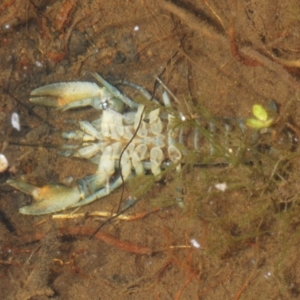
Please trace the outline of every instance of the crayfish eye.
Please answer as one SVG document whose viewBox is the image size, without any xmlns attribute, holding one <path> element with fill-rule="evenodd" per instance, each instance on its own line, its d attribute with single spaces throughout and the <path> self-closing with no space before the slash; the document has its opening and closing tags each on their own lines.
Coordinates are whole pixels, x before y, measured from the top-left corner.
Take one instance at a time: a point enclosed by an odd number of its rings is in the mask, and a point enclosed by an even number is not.
<svg viewBox="0 0 300 300">
<path fill-rule="evenodd" d="M 104 100 L 106 101 L 101 102 L 100 106 L 102 110 L 106 110 L 109 106 L 109 104 L 108 100 Z"/>
</svg>

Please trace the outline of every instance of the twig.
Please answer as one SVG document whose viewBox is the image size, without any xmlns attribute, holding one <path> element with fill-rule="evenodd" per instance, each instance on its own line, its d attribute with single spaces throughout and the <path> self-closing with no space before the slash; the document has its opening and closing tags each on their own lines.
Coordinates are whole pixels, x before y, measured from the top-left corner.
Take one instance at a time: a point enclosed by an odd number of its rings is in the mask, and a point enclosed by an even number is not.
<svg viewBox="0 0 300 300">
<path fill-rule="evenodd" d="M 127 242 L 121 241 L 113 236 L 109 234 L 105 233 L 101 231 L 97 232 L 94 236 L 95 229 L 91 227 L 65 227 L 59 229 L 60 233 L 64 235 L 76 235 L 93 236 L 109 245 L 113 246 L 121 250 L 128 252 L 139 254 L 145 254 L 149 255 L 153 252 L 152 251 L 149 247 L 140 246 Z"/>
<path fill-rule="evenodd" d="M 113 213 L 106 211 L 96 211 L 89 213 L 84 213 L 64 214 L 56 214 L 52 216 L 52 219 L 73 219 L 87 217 L 98 217 L 109 218 L 114 217 L 119 220 L 129 221 L 133 221 L 138 219 L 142 219 L 150 214 L 159 210 L 158 208 L 155 209 L 149 212 L 138 213 L 134 215 L 128 215 Z"/>
</svg>

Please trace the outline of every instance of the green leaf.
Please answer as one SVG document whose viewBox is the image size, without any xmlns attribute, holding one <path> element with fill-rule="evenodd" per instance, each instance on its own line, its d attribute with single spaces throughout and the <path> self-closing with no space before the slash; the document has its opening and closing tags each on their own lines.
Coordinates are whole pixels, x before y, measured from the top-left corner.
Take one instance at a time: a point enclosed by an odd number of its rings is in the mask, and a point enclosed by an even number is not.
<svg viewBox="0 0 300 300">
<path fill-rule="evenodd" d="M 246 120 L 246 125 L 252 128 L 258 129 L 267 128 L 271 126 L 273 122 L 273 119 L 269 119 L 265 121 L 252 118 L 250 118 Z"/>
<path fill-rule="evenodd" d="M 257 119 L 263 121 L 267 121 L 268 117 L 268 113 L 267 112 L 261 105 L 255 104 L 252 108 L 253 114 Z"/>
<path fill-rule="evenodd" d="M 250 118 L 246 120 L 246 125 L 252 128 L 258 129 L 267 128 L 271 126 L 273 122 L 273 120 L 272 118 L 268 119 L 268 113 L 261 105 L 257 104 L 256 104 L 252 106 L 252 111 L 255 118 Z"/>
</svg>

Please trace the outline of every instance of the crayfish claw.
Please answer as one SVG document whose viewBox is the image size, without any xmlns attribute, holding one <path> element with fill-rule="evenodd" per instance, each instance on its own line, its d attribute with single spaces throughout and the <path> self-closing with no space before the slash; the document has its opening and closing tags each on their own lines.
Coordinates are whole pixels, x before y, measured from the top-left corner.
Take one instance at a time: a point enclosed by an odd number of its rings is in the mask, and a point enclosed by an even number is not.
<svg viewBox="0 0 300 300">
<path fill-rule="evenodd" d="M 34 200 L 32 204 L 23 207 L 18 211 L 22 214 L 31 215 L 39 215 L 51 213 L 59 211 L 66 209 L 71 206 L 80 201 L 81 197 L 80 192 L 77 187 L 67 187 L 63 185 L 57 184 L 52 184 L 46 185 L 42 187 L 37 187 L 33 185 L 21 181 L 17 181 L 10 179 L 6 181 L 9 185 L 27 194 L 32 196 Z"/>
<path fill-rule="evenodd" d="M 75 107 L 88 105 L 92 105 L 88 102 L 91 101 L 95 98 L 102 98 L 103 88 L 100 88 L 97 84 L 90 82 L 67 82 L 63 83 L 59 83 L 51 84 L 37 88 L 31 92 L 32 99 L 30 97 L 29 101 L 35 104 L 53 107 L 62 108 L 71 103 L 78 102 L 79 104 L 73 106 Z M 83 99 L 89 99 L 85 105 L 81 105 Z"/>
</svg>

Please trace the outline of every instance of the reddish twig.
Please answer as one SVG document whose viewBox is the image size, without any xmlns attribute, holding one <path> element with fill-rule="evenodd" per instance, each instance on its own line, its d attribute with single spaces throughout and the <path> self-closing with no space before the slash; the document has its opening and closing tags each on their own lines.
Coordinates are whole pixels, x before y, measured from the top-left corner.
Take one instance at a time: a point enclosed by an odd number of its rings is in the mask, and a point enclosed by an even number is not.
<svg viewBox="0 0 300 300">
<path fill-rule="evenodd" d="M 230 49 L 232 54 L 238 61 L 247 66 L 261 66 L 262 64 L 261 62 L 255 59 L 247 58 L 241 55 L 238 48 L 236 41 L 236 37 L 234 24 L 232 23 L 229 28 L 228 31 L 229 38 L 230 42 Z"/>
<path fill-rule="evenodd" d="M 54 21 L 54 25 L 56 29 L 56 30 L 60 31 L 64 29 L 70 21 L 70 20 L 75 9 L 76 3 L 77 5 L 76 1 L 70 0 L 65 0 L 62 4 L 58 12 Z"/>
<path fill-rule="evenodd" d="M 95 234 L 95 228 L 89 227 L 81 227 L 65 227 L 59 228 L 59 231 L 62 236 L 68 235 L 75 236 L 85 236 L 94 237 L 99 240 L 100 240 L 109 245 L 117 248 L 123 251 L 139 254 L 144 254 L 149 255 L 153 252 L 150 248 L 133 244 L 128 242 L 121 241 L 113 236 L 109 234 L 105 233 L 101 231 Z M 39 232 L 33 234 L 23 238 L 23 243 L 30 243 L 38 241 L 44 238 L 46 234 Z"/>
<path fill-rule="evenodd" d="M 3 13 L 1 12 L 8 9 L 8 7 L 9 7 L 15 3 L 15 0 L 10 0 L 8 1 L 1 6 L 0 9 L 0 13 Z"/>
<path fill-rule="evenodd" d="M 113 246 L 121 250 L 133 253 L 140 254 L 146 254 L 148 255 L 152 253 L 151 249 L 147 247 L 141 246 L 136 245 L 128 242 L 121 241 L 109 234 L 105 233 L 101 231 L 98 232 L 94 235 L 95 231 L 95 229 L 91 227 L 64 227 L 59 229 L 60 233 L 63 235 L 76 235 L 93 236 L 109 245 Z"/>
<path fill-rule="evenodd" d="M 63 260 L 55 258 L 54 261 L 54 262 L 59 264 L 61 266 L 69 265 L 71 268 L 72 272 L 76 273 L 85 278 L 88 278 L 89 276 L 85 274 L 81 270 L 76 264 L 76 257 L 80 254 L 84 253 L 86 251 L 83 249 L 79 249 L 81 250 L 76 251 L 71 254 L 70 261 L 64 262 Z"/>
<path fill-rule="evenodd" d="M 179 300 L 180 299 L 183 292 L 186 286 L 190 283 L 194 276 L 195 275 L 191 273 L 186 280 L 183 285 L 177 293 L 176 292 L 175 300 Z"/>
</svg>

